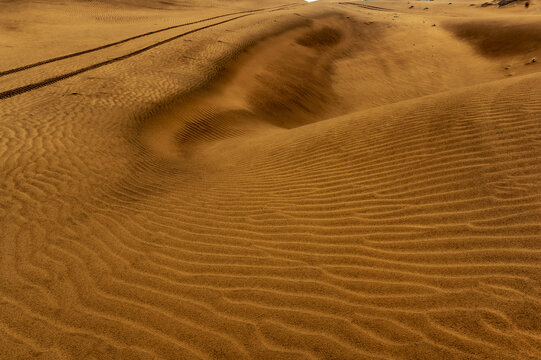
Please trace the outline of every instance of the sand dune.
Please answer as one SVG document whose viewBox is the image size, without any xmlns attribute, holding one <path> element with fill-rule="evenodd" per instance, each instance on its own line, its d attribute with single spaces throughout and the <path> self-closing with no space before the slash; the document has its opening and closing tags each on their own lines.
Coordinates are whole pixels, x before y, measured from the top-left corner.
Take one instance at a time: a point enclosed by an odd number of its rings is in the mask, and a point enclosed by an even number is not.
<svg viewBox="0 0 541 360">
<path fill-rule="evenodd" d="M 295 2 L 207 1 L 28 2 L 0 2 L 9 11 L 0 13 L 0 235 L 0 359 L 541 359 L 541 72 L 532 58 L 540 55 L 538 2 L 500 8 L 468 2 L 344 1 Z"/>
</svg>

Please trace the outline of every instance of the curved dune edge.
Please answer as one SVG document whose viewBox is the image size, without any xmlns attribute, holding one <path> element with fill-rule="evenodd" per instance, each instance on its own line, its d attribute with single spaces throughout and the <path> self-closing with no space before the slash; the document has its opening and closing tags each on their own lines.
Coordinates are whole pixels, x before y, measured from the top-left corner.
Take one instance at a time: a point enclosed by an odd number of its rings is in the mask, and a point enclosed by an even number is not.
<svg viewBox="0 0 541 360">
<path fill-rule="evenodd" d="M 451 50 L 464 55 L 465 73 L 484 67 L 487 72 L 454 83 L 432 76 L 453 89 L 436 90 L 426 79 L 432 69 L 405 76 L 394 94 L 386 93 L 384 75 L 356 105 L 341 96 L 348 89 L 355 94 L 360 90 L 346 82 L 340 66 L 354 68 L 360 59 L 372 65 L 372 74 L 383 74 L 381 63 L 372 63 L 368 49 L 379 57 L 380 43 L 397 44 L 401 35 L 382 30 L 376 41 L 358 46 L 359 35 L 385 29 L 393 13 L 368 25 L 356 12 L 322 17 L 319 11 L 292 9 L 275 31 L 268 30 L 274 19 L 268 13 L 229 25 L 233 34 L 216 44 L 222 29 L 196 35 L 194 44 L 168 45 L 162 56 L 205 56 L 219 69 L 226 68 L 223 77 L 194 81 L 187 74 L 201 68 L 176 69 L 179 78 L 190 80 L 180 97 L 177 83 L 158 73 L 156 52 L 100 69 L 92 74 L 118 86 L 112 95 L 102 95 L 99 79 L 76 94 L 49 100 L 61 92 L 71 92 L 73 83 L 61 83 L 0 102 L 1 123 L 0 154 L 3 166 L 0 202 L 0 359 L 537 359 L 541 350 L 541 203 L 541 74 L 505 78 L 471 48 L 461 43 Z M 256 26 L 269 32 L 262 42 L 249 37 L 233 42 L 237 33 Z M 141 74 L 121 87 L 124 73 L 140 68 Z M 435 42 L 452 41 L 452 34 L 434 34 Z M 418 43 L 420 54 L 433 45 Z M 405 50 L 387 61 L 400 61 Z M 338 27 L 348 17 L 351 25 Z M 299 22 L 297 13 L 310 18 Z M 298 97 L 297 90 L 312 96 Z M 219 54 L 231 42 L 225 56 Z"/>
</svg>

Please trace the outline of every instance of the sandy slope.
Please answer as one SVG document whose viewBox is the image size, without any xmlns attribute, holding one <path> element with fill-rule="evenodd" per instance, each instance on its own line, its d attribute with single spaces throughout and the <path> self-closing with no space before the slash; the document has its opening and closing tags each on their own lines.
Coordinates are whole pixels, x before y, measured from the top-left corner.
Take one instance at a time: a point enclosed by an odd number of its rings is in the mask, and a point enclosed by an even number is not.
<svg viewBox="0 0 541 360">
<path fill-rule="evenodd" d="M 470 6 L 470 2 L 410 2 L 401 1 L 292 3 L 286 2 L 185 1 L 37 2 L 0 2 L 11 10 L 0 15 L 0 79 L 0 359 L 541 359 L 541 64 L 525 64 L 541 52 L 538 4 L 501 9 Z"/>
</svg>

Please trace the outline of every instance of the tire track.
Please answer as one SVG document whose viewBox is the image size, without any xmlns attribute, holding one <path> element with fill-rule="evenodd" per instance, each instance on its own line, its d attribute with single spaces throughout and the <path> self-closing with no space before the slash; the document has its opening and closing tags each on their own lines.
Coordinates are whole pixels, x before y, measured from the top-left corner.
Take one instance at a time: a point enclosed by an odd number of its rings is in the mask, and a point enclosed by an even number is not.
<svg viewBox="0 0 541 360">
<path fill-rule="evenodd" d="M 394 10 L 386 8 L 374 6 L 351 2 L 339 2 L 340 5 L 352 5 L 364 8 L 369 10 L 380 11 L 392 11 Z"/>
<path fill-rule="evenodd" d="M 0 78 L 7 75 L 36 67 L 58 61 L 83 55 L 108 48 L 118 45 L 126 43 L 133 40 L 170 30 L 200 23 L 225 17 L 230 16 L 258 12 L 267 10 L 282 9 L 293 4 L 287 4 L 277 7 L 256 9 L 236 12 L 215 16 L 195 21 L 172 26 L 152 31 L 134 36 L 118 41 L 93 48 L 57 57 L 44 60 L 34 63 L 15 68 L 9 69 L 4 71 L 0 71 Z"/>
<path fill-rule="evenodd" d="M 130 53 L 78 69 L 74 71 L 70 72 L 40 81 L 2 92 L 0 92 L 0 100 L 8 98 L 41 88 L 72 77 L 88 71 L 92 70 L 117 62 L 127 59 L 142 53 L 193 33 L 197 32 L 229 22 L 252 15 L 253 14 L 245 14 L 229 19 L 217 23 L 211 24 L 182 33 L 158 42 Z"/>
</svg>

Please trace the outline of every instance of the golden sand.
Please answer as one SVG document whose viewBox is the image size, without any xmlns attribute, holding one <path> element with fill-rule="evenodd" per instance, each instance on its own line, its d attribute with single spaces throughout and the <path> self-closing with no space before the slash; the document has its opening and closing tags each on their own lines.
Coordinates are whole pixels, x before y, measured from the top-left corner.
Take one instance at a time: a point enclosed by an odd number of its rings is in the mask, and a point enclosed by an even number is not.
<svg viewBox="0 0 541 360">
<path fill-rule="evenodd" d="M 500 8 L 471 1 L 268 1 L 169 0 L 61 1 L 0 1 L 0 359 L 404 359 L 541 359 L 541 17 L 539 1 L 523 1 Z"/>
</svg>

